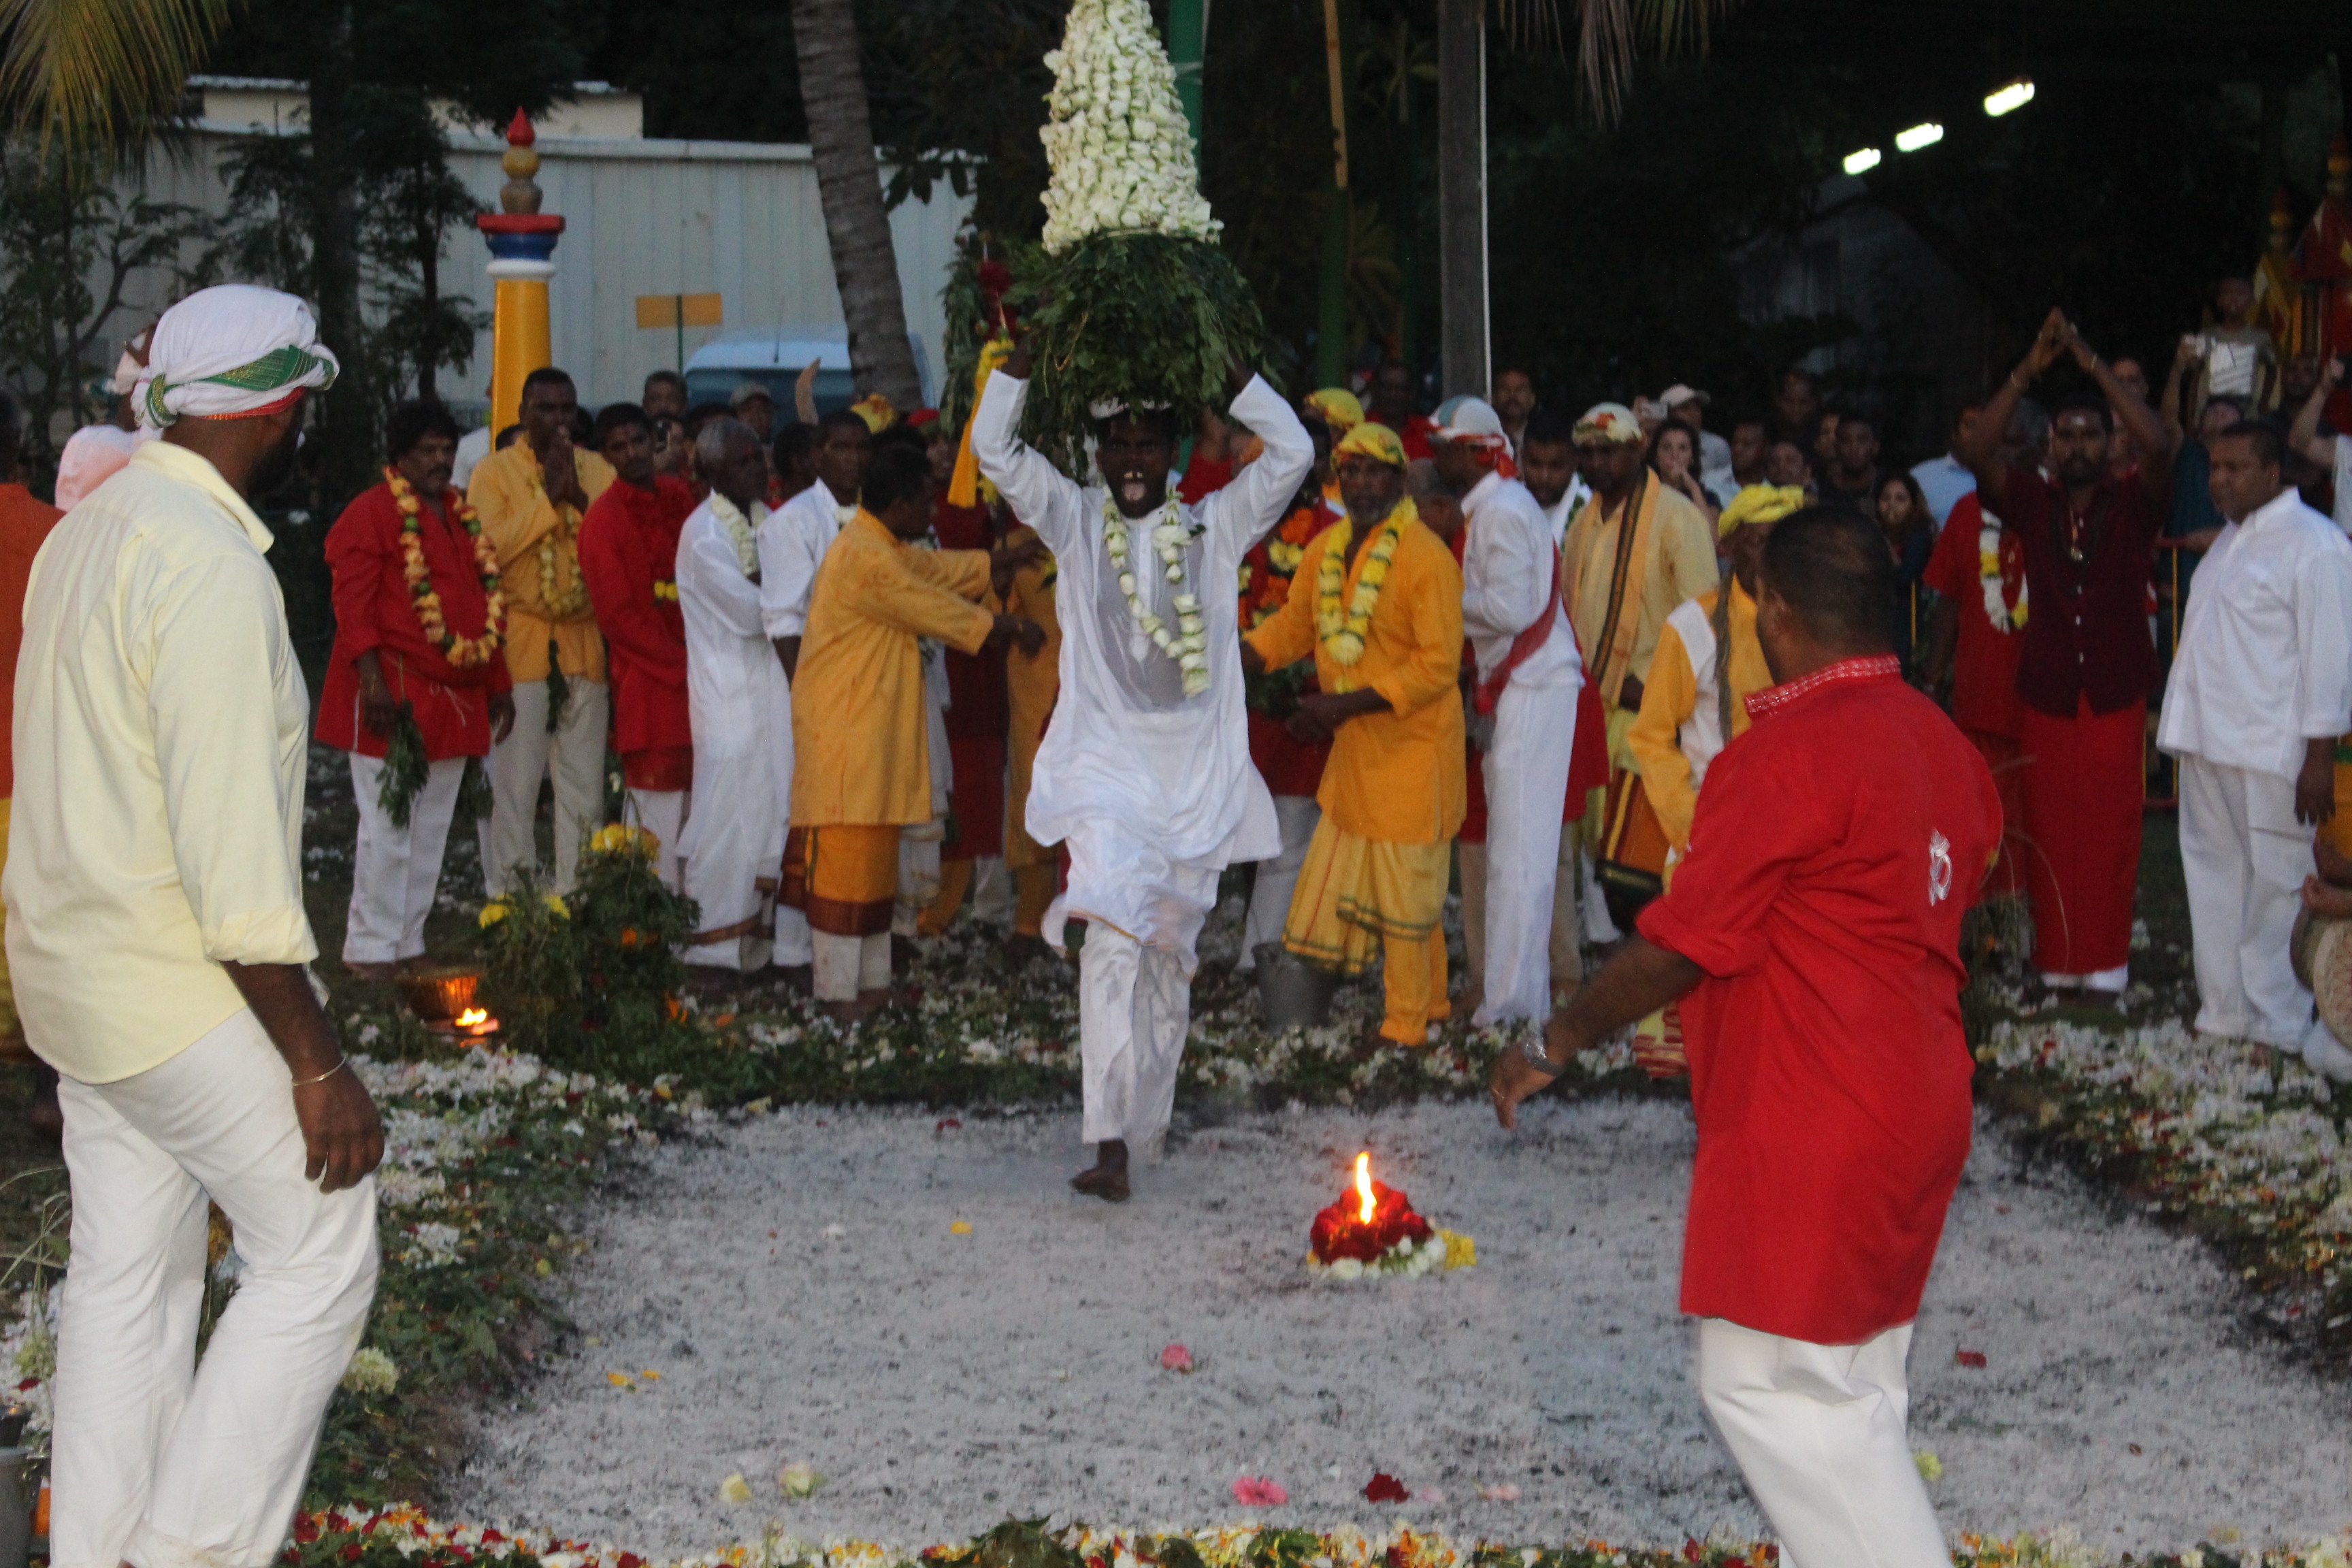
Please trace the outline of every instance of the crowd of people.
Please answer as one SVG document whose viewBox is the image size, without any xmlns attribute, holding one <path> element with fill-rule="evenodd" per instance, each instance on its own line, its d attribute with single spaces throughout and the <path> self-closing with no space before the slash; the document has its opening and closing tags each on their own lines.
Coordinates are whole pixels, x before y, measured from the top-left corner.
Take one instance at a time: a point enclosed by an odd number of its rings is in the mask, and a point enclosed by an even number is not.
<svg viewBox="0 0 2352 1568">
<path fill-rule="evenodd" d="M 1255 865 L 1244 964 L 1285 974 L 1381 973 L 1385 1007 L 1360 1050 L 1420 1049 L 1443 1019 L 1523 1025 L 1492 1086 L 1504 1123 L 1579 1050 L 1630 1026 L 1654 1074 L 1693 1071 L 1701 1146 L 1684 1277 L 1709 1409 L 1778 1529 L 1809 1563 L 1866 1537 L 1930 1562 L 1941 1542 L 1901 1435 L 1907 1331 L 1969 1139 L 1958 922 L 1983 890 L 2024 893 L 2050 992 L 2114 996 L 2127 982 L 2155 644 L 2152 560 L 2195 467 L 2212 527 L 2176 647 L 2156 742 L 2177 759 L 2202 1027 L 2350 1068 L 2288 960 L 2295 913 L 2351 914 L 2336 799 L 2338 738 L 2352 726 L 2352 542 L 2297 494 L 2295 460 L 2344 474 L 2352 440 L 2318 427 L 2340 366 L 2289 395 L 2295 426 L 2248 415 L 2272 392 L 2260 343 L 2230 325 L 2183 353 L 2160 404 L 2053 310 L 2024 358 L 1933 459 L 1895 469 L 1859 410 L 1827 411 L 1805 372 L 1718 438 L 1697 390 L 1551 410 L 1518 370 L 1423 411 L 1402 364 L 1290 401 L 1237 363 L 1231 408 L 1187 433 L 1165 408 L 1097 405 L 1092 474 L 1075 479 L 1022 443 L 1028 350 L 992 359 L 967 431 L 875 398 L 782 422 L 763 385 L 694 408 L 671 375 L 589 416 L 562 370 L 531 373 L 511 431 L 467 437 L 436 404 L 393 412 L 382 474 L 327 534 L 337 627 L 314 721 L 253 506 L 291 464 L 306 400 L 337 374 L 306 306 L 273 290 L 226 285 L 174 305 L 124 369 L 142 434 L 68 516 L 0 487 L 0 590 L 15 614 L 6 952 L 26 1032 L 59 1082 L 77 1219 L 57 1392 L 55 1550 L 71 1562 L 267 1562 L 373 1290 L 378 1119 L 321 1010 L 303 892 L 303 782 L 311 739 L 348 752 L 360 819 L 343 962 L 373 978 L 418 960 L 468 761 L 486 770 L 485 896 L 569 888 L 606 808 L 608 754 L 660 878 L 700 911 L 684 957 L 711 988 L 783 975 L 847 1022 L 891 1004 L 894 966 L 972 900 L 1009 914 L 1008 964 L 1076 947 L 1087 1168 L 1071 1185 L 1116 1203 L 1170 1122 L 1201 932 L 1229 867 Z M 233 1217 L 246 1272 L 192 1380 L 205 1197 Z M 1471 973 L 1451 978 L 1443 913 L 1458 873 Z M 1853 1475 L 1873 1478 L 1858 1513 L 1832 1497 Z M 2063 364 L 2081 390 L 2033 401 Z"/>
</svg>

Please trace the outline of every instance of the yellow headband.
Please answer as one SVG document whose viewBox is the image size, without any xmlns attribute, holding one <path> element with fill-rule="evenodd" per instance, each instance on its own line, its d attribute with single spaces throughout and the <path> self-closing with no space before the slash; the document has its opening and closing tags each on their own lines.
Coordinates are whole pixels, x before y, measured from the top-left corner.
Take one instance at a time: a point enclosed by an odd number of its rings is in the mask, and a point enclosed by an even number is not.
<svg viewBox="0 0 2352 1568">
<path fill-rule="evenodd" d="M 1759 484 L 1743 487 L 1722 512 L 1718 521 L 1718 539 L 1726 539 L 1744 524 L 1775 522 L 1806 505 L 1805 493 L 1801 487 Z"/>
<path fill-rule="evenodd" d="M 1407 460 L 1400 438 L 1386 425 L 1367 420 L 1349 430 L 1334 447 L 1333 464 L 1347 455 L 1362 455 L 1401 469 L 1407 468 Z"/>
<path fill-rule="evenodd" d="M 1342 388 L 1322 388 L 1308 395 L 1305 400 L 1309 406 L 1320 412 L 1335 437 L 1344 435 L 1362 423 L 1365 416 L 1361 404 L 1355 395 Z"/>
</svg>

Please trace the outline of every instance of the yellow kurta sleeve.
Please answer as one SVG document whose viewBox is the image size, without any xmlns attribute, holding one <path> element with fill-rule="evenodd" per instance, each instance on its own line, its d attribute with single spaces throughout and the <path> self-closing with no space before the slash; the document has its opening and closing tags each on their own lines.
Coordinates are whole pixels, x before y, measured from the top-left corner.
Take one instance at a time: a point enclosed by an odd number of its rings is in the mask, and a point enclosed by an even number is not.
<svg viewBox="0 0 2352 1568">
<path fill-rule="evenodd" d="M 1696 698 L 1696 682 L 1685 646 L 1671 623 L 1661 630 L 1654 659 L 1643 683 L 1643 701 L 1626 739 L 1650 805 L 1677 855 L 1687 850 L 1696 798 L 1690 764 L 1680 748 L 1680 726 L 1694 714 Z"/>
<path fill-rule="evenodd" d="M 1442 557 L 1418 556 L 1410 562 L 1402 551 L 1385 589 L 1407 588 L 1412 630 L 1411 653 L 1363 685 L 1386 698 L 1396 713 L 1409 716 L 1450 693 L 1458 693 L 1463 656 L 1462 580 L 1447 552 Z"/>
<path fill-rule="evenodd" d="M 1335 534 L 1328 529 L 1308 542 L 1282 605 L 1244 637 L 1244 642 L 1258 653 L 1268 671 L 1278 670 L 1312 655 L 1316 645 L 1315 605 L 1321 559 Z"/>
<path fill-rule="evenodd" d="M 994 626 L 993 615 L 969 601 L 988 589 L 988 559 L 985 552 L 925 552 L 901 548 L 889 552 L 861 553 L 852 563 L 857 569 L 844 582 L 844 607 L 879 625 L 919 637 L 935 637 L 965 653 L 976 652 Z M 942 585 L 949 580 L 971 584 L 969 595 Z M 944 561 L 950 563 L 934 569 L 929 563 Z"/>
</svg>

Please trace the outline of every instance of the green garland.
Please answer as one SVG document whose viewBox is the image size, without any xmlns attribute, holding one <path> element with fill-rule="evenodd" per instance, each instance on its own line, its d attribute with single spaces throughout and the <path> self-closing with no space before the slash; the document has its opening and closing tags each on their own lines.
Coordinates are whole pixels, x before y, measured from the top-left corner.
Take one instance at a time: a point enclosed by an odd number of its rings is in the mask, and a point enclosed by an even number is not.
<svg viewBox="0 0 2352 1568">
<path fill-rule="evenodd" d="M 1006 285 L 1034 267 L 1040 254 L 1034 241 L 999 239 L 990 234 L 968 232 L 961 237 L 941 298 L 947 325 L 940 405 L 943 426 L 959 434 L 975 407 L 974 388 L 982 349 L 999 333 L 1003 300 L 994 297 L 982 268 L 1002 266 Z"/>
<path fill-rule="evenodd" d="M 1082 239 L 1058 257 L 1037 252 L 1028 258 L 1014 294 L 1036 363 L 1022 431 L 1026 441 L 1072 475 L 1087 470 L 1087 442 L 1095 426 L 1089 405 L 1101 400 L 1171 408 L 1181 430 L 1190 431 L 1203 407 L 1223 407 L 1229 398 L 1228 368 L 1236 363 L 1254 366 L 1261 357 L 1266 333 L 1253 292 L 1229 258 L 1213 243 L 1153 234 L 1102 234 Z"/>
<path fill-rule="evenodd" d="M 377 802 L 394 827 L 405 830 L 411 824 L 414 805 L 428 781 L 430 764 L 422 735 L 410 703 L 404 700 L 399 704 L 394 729 L 387 742 Z"/>
</svg>

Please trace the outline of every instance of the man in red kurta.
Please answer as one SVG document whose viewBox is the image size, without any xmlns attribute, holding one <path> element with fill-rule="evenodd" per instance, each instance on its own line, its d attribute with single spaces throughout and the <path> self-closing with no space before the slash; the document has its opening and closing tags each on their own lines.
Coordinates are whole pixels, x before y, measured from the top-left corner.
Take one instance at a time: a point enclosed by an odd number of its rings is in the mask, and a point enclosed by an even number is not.
<svg viewBox="0 0 2352 1568">
<path fill-rule="evenodd" d="M 458 434 L 453 420 L 436 403 L 409 403 L 395 408 L 387 425 L 388 478 L 354 499 L 333 525 L 325 542 L 337 630 L 322 688 L 315 734 L 319 742 L 348 752 L 360 818 L 343 960 L 354 974 L 389 979 L 402 962 L 419 957 L 467 758 L 483 757 L 513 723 L 511 683 L 501 644 L 503 618 L 491 613 L 496 555 L 478 549 L 479 525 L 450 481 Z M 398 758 L 388 759 L 395 734 L 411 722 L 422 753 L 422 779 L 401 781 Z M 410 562 L 420 556 L 431 598 L 421 600 L 410 580 Z"/>
<path fill-rule="evenodd" d="M 1905 683 L 1889 643 L 1892 563 L 1872 524 L 1848 513 L 1811 508 L 1779 523 L 1763 560 L 1757 629 L 1777 686 L 1748 699 L 1753 723 L 1714 763 L 1675 883 L 1642 913 L 1639 932 L 1524 1051 L 1507 1051 L 1496 1067 L 1492 1096 L 1507 1128 L 1521 1100 L 1613 1031 L 1680 997 L 1698 1142 L 1686 1228 L 1681 1305 L 1699 1324 L 1698 1375 L 1704 1402 L 1790 1559 L 1806 1568 L 1948 1568 L 1949 1557 L 1907 1444 L 1906 1361 L 1912 1325 L 1970 1141 L 1972 1065 L 1961 1029 L 1959 929 L 2000 837 L 2000 816 L 1989 769 L 1945 715 Z"/>
<path fill-rule="evenodd" d="M 2092 351 L 2060 310 L 2053 310 L 2025 358 L 1997 393 L 1959 455 L 1978 472 L 1979 497 L 2020 539 L 2029 605 L 2019 664 L 2026 879 L 2035 923 L 2034 963 L 2046 985 L 2064 997 L 2095 994 L 2112 1000 L 2127 984 L 2141 831 L 2147 699 L 2159 676 L 2149 621 L 2153 548 L 2166 521 L 2173 441 L 2144 402 Z M 2002 466 L 1993 444 L 2030 384 L 2064 355 L 2071 355 L 2099 388 L 2064 400 L 2053 414 L 2048 470 Z M 2117 476 L 2108 464 L 2113 430 L 2120 418 L 2144 457 L 2137 473 Z"/>
<path fill-rule="evenodd" d="M 614 469 L 617 480 L 593 502 L 582 519 L 578 544 L 581 574 L 607 647 L 614 710 L 612 744 L 621 758 L 630 813 L 661 841 L 655 861 L 663 881 L 672 891 L 683 891 L 682 835 L 689 807 L 693 756 L 688 698 L 685 632 L 674 575 L 681 524 L 698 503 L 685 479 L 658 470 L 650 419 L 636 405 L 614 404 L 601 410 L 594 426 L 594 445 Z"/>
<path fill-rule="evenodd" d="M 1002 862 L 1004 853 L 1006 749 L 1009 721 L 1005 650 L 987 647 L 970 655 L 950 647 L 943 649 L 950 701 L 944 716 L 951 763 L 950 833 L 941 846 L 940 890 L 919 918 L 919 934 L 935 935 L 942 931 L 983 874 L 983 862 Z M 949 501 L 943 481 L 933 503 L 933 532 L 942 551 L 991 550 L 1003 544 L 1003 531 L 990 505 L 958 506 Z M 942 454 L 951 470 L 953 451 L 943 444 L 931 448 L 935 479 Z"/>
</svg>

